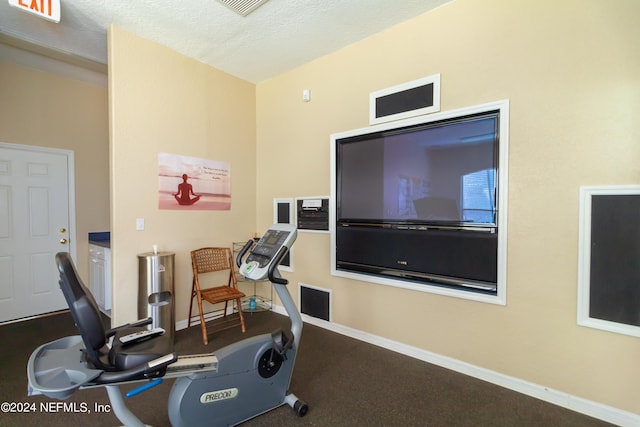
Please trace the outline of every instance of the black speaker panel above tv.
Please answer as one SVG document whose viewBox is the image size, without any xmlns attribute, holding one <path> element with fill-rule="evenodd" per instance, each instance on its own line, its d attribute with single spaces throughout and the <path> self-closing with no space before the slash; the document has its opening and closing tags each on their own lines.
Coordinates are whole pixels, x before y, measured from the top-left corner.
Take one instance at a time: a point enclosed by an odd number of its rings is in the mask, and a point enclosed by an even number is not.
<svg viewBox="0 0 640 427">
<path fill-rule="evenodd" d="M 404 83 L 370 93 L 370 124 L 376 124 L 436 112 L 440 110 L 440 75 L 437 74 L 412 81 Z"/>
</svg>

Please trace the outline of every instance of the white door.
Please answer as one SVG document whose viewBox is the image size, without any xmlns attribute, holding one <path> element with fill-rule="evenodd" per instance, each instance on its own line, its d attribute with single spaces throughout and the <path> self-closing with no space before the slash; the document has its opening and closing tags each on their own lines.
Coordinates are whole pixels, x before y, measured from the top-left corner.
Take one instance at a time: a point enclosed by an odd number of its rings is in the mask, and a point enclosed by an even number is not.
<svg viewBox="0 0 640 427">
<path fill-rule="evenodd" d="M 60 251 L 72 252 L 71 245 L 73 225 L 71 221 L 70 210 L 72 195 L 69 190 L 73 181 L 73 153 L 61 150 L 40 149 L 32 147 L 0 143 L 0 322 L 65 309 L 67 305 L 58 283 L 58 275 L 55 263 L 55 254 Z"/>
</svg>

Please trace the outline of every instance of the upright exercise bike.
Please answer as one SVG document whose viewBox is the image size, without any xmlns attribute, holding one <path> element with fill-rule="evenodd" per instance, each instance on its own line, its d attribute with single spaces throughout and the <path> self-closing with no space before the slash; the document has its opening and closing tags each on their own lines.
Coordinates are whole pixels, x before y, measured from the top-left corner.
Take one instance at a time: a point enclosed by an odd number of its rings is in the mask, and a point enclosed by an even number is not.
<svg viewBox="0 0 640 427">
<path fill-rule="evenodd" d="M 280 275 L 277 267 L 293 244 L 297 235 L 296 227 L 286 224 L 274 224 L 257 243 L 250 239 L 240 252 L 236 261 L 242 275 L 253 280 L 270 279 L 291 321 L 291 334 L 282 330 L 245 339 L 220 349 L 211 354 L 176 356 L 164 335 L 157 336 L 144 327 L 151 318 L 105 332 L 101 325 L 99 312 L 92 295 L 79 278 L 68 254 L 60 253 L 56 257 L 60 274 L 60 285 L 81 335 L 66 337 L 41 346 L 32 353 L 27 368 L 30 395 L 42 394 L 52 398 L 65 399 L 79 389 L 94 387 L 106 387 L 113 412 L 126 427 L 136 427 L 145 425 L 126 407 L 120 389 L 121 385 L 144 381 L 144 385 L 126 394 L 133 395 L 151 388 L 165 378 L 176 378 L 168 399 L 168 416 L 173 427 L 222 426 L 235 425 L 285 404 L 290 405 L 298 416 L 305 416 L 309 407 L 288 390 L 301 337 L 302 320 L 287 288 L 287 280 Z M 112 337 L 111 347 L 105 343 Z"/>
<path fill-rule="evenodd" d="M 169 416 L 173 426 L 222 425 L 236 424 L 288 403 L 299 416 L 304 416 L 309 407 L 288 390 L 302 331 L 302 320 L 287 288 L 287 280 L 280 276 L 277 267 L 295 240 L 297 232 L 294 226 L 287 224 L 275 224 L 258 242 L 248 241 L 238 255 L 237 262 L 240 274 L 252 280 L 270 279 L 291 321 L 292 337 L 282 330 L 249 338 L 222 348 L 214 353 L 218 360 L 217 372 L 204 372 L 180 378 L 174 384 L 169 399 Z M 242 260 L 250 249 L 250 254 Z"/>
</svg>

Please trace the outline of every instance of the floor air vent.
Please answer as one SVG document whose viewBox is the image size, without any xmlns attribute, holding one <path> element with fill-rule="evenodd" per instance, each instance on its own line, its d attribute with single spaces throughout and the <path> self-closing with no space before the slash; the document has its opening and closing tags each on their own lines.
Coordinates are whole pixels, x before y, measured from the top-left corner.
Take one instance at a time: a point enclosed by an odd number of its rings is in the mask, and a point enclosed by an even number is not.
<svg viewBox="0 0 640 427">
<path fill-rule="evenodd" d="M 330 321 L 331 305 L 331 293 L 330 291 L 302 284 L 299 284 L 300 308 L 301 313 L 320 319 L 327 321 Z"/>
</svg>

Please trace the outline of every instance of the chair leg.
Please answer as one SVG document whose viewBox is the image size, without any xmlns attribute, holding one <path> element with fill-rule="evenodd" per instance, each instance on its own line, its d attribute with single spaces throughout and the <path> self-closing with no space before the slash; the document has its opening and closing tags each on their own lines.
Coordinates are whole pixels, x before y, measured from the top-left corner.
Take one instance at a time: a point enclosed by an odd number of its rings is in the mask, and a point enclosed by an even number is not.
<svg viewBox="0 0 640 427">
<path fill-rule="evenodd" d="M 206 326 L 204 317 L 203 312 L 202 301 L 199 297 L 198 300 L 198 304 L 200 316 L 200 322 L 201 330 L 203 338 L 203 342 L 206 346 L 208 344 L 208 340 Z"/>
<path fill-rule="evenodd" d="M 190 328 L 191 321 L 192 315 L 193 299 L 196 295 L 197 294 L 195 288 L 195 282 L 192 282 L 192 289 L 190 302 L 190 306 L 188 320 L 188 328 Z"/>
<path fill-rule="evenodd" d="M 240 319 L 241 327 L 242 332 L 244 333 L 246 329 L 245 326 L 243 314 L 242 309 L 242 305 L 241 298 L 237 298 L 236 301 L 238 307 L 238 311 Z"/>
</svg>

